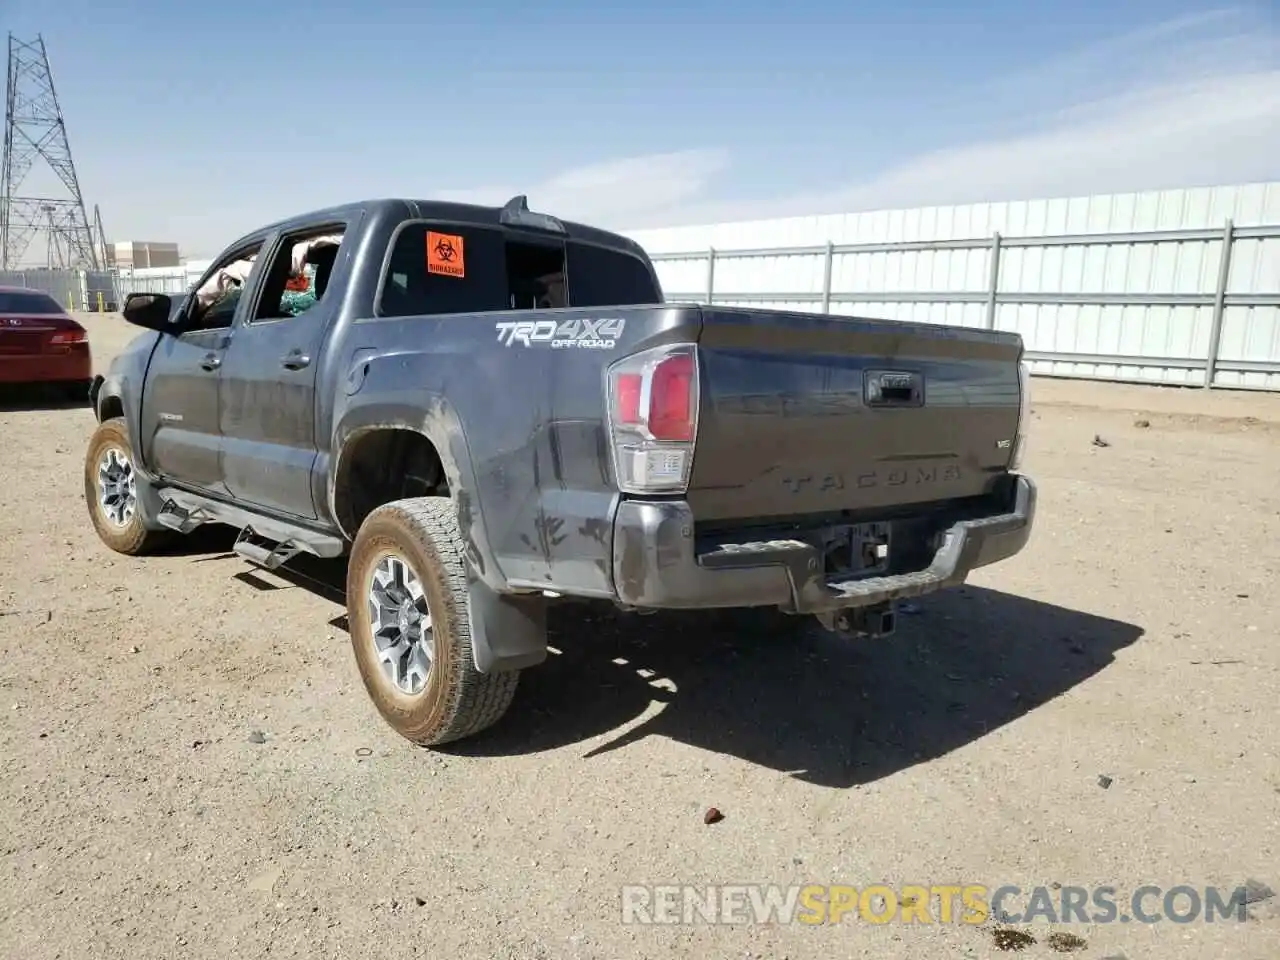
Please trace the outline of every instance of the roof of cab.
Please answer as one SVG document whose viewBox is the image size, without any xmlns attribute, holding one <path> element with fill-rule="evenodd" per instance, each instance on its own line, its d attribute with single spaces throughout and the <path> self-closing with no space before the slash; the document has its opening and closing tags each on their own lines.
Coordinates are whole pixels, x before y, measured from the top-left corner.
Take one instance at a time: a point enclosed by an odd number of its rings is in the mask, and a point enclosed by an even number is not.
<svg viewBox="0 0 1280 960">
<path fill-rule="evenodd" d="M 487 206 L 439 200 L 427 200 L 404 198 L 381 198 L 356 201 L 306 212 L 260 227 L 238 239 L 234 246 L 273 230 L 288 230 L 325 220 L 346 218 L 361 212 L 392 216 L 402 219 L 420 219 L 441 220 L 455 223 L 497 226 L 502 223 L 503 212 L 524 198 L 516 197 L 503 206 Z M 568 238 L 644 255 L 644 249 L 635 241 L 622 235 L 581 223 L 558 219 Z"/>
</svg>

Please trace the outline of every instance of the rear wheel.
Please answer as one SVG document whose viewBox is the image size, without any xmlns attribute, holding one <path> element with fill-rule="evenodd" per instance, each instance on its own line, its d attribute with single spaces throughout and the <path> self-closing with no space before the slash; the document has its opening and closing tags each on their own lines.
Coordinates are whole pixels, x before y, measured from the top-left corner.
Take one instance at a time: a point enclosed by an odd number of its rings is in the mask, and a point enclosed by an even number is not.
<svg viewBox="0 0 1280 960">
<path fill-rule="evenodd" d="M 169 541 L 168 531 L 152 529 L 141 512 L 137 487 L 138 482 L 123 418 L 111 418 L 100 423 L 92 437 L 86 454 L 84 466 L 84 488 L 86 501 L 94 527 L 101 540 L 114 551 L 129 555 L 145 554 Z"/>
<path fill-rule="evenodd" d="M 402 737 L 425 746 L 437 745 L 475 735 L 496 723 L 510 706 L 518 683 L 518 671 L 483 674 L 476 669 L 472 652 L 463 544 L 454 505 L 448 497 L 425 497 L 395 501 L 373 510 L 362 524 L 351 549 L 346 588 L 349 626 L 353 650 L 364 685 L 380 714 Z"/>
</svg>

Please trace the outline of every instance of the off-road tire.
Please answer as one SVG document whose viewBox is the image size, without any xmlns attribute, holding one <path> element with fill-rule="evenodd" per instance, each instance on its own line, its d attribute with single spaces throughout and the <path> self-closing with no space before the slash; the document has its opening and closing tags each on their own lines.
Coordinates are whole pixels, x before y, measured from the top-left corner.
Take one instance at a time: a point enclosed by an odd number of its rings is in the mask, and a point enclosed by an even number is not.
<svg viewBox="0 0 1280 960">
<path fill-rule="evenodd" d="M 123 417 L 116 417 L 101 421 L 90 440 L 84 462 L 84 495 L 92 523 L 100 539 L 113 551 L 130 556 L 144 555 L 164 546 L 172 541 L 172 531 L 154 528 L 144 515 L 142 499 L 138 499 L 131 518 L 125 525 L 117 525 L 105 516 L 99 502 L 98 467 L 103 454 L 111 447 L 116 447 L 128 456 L 132 465 L 134 457 Z"/>
<path fill-rule="evenodd" d="M 436 746 L 475 735 L 495 724 L 509 708 L 518 684 L 519 671 L 481 673 L 475 668 L 470 630 L 464 548 L 454 503 L 447 497 L 424 497 L 393 501 L 372 511 L 361 525 L 350 551 L 346 588 L 349 630 L 356 662 L 365 688 L 382 717 L 398 734 L 421 746 Z M 423 691 L 413 695 L 402 693 L 385 673 L 376 651 L 367 600 L 370 577 L 380 558 L 390 552 L 401 558 L 421 582 L 432 621 L 433 661 Z"/>
</svg>

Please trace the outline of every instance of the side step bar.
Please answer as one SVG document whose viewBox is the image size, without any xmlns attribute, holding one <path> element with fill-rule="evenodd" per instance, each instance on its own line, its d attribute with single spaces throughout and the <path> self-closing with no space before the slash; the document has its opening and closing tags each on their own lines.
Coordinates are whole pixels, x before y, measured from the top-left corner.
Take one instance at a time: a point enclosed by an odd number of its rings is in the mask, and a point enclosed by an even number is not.
<svg viewBox="0 0 1280 960">
<path fill-rule="evenodd" d="M 301 552 L 303 548 L 293 539 L 280 542 L 261 537 L 249 526 L 245 526 L 241 531 L 233 547 L 234 552 L 245 559 L 268 570 L 274 570 Z"/>
<path fill-rule="evenodd" d="M 171 498 L 166 498 L 163 503 L 162 510 L 156 519 L 160 524 L 181 534 L 188 534 L 196 528 L 211 519 L 204 514 L 197 505 L 189 509 L 180 505 Z"/>
<path fill-rule="evenodd" d="M 275 569 L 293 557 L 303 552 L 324 558 L 340 557 L 346 552 L 347 542 L 340 537 L 285 520 L 256 513 L 226 502 L 175 488 L 159 490 L 163 506 L 156 520 L 164 526 L 185 535 L 204 523 L 215 522 L 241 528 L 233 549 L 235 553 L 266 569 Z"/>
</svg>

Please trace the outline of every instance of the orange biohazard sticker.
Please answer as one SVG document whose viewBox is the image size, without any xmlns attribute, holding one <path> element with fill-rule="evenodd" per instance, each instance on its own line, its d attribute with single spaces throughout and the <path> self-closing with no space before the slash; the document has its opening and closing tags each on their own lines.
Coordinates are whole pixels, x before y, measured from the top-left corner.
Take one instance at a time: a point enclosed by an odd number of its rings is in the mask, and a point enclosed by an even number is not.
<svg viewBox="0 0 1280 960">
<path fill-rule="evenodd" d="M 462 236 L 427 231 L 427 269 L 429 273 L 459 278 L 465 278 L 464 240 Z"/>
</svg>

